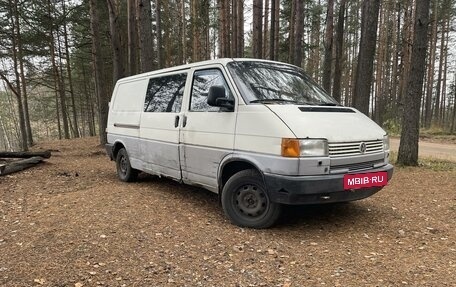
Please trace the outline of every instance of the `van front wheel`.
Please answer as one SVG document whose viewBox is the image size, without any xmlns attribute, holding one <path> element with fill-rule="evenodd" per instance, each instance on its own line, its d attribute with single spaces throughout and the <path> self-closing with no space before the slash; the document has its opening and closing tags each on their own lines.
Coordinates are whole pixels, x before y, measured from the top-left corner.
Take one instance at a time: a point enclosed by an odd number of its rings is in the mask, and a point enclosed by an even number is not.
<svg viewBox="0 0 456 287">
<path fill-rule="evenodd" d="M 232 223 L 241 227 L 258 228 L 267 228 L 273 225 L 280 216 L 281 208 L 280 204 L 271 202 L 269 198 L 261 176 L 256 170 L 250 169 L 241 171 L 233 175 L 227 182 L 223 188 L 221 199 L 224 212 L 230 219 Z"/>
<path fill-rule="evenodd" d="M 132 168 L 130 162 L 127 152 L 125 148 L 121 148 L 117 153 L 116 162 L 117 173 L 120 180 L 126 182 L 131 182 L 136 180 L 138 174 L 138 170 Z"/>
</svg>

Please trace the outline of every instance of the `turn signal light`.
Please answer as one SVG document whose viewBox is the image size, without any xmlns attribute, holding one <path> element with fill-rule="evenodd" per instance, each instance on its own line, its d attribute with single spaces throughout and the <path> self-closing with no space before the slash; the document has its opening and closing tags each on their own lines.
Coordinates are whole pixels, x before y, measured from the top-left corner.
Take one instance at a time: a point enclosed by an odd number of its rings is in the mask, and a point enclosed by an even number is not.
<svg viewBox="0 0 456 287">
<path fill-rule="evenodd" d="M 281 155 L 284 157 L 299 157 L 300 155 L 300 143 L 298 139 L 292 139 L 284 138 L 282 139 L 281 148 Z"/>
</svg>

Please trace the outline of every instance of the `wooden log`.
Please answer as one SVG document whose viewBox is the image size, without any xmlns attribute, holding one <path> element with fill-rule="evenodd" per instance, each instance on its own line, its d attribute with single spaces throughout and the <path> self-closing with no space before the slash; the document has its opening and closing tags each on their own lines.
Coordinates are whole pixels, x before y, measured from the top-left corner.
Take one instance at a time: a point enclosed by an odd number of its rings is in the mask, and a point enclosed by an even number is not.
<svg viewBox="0 0 456 287">
<path fill-rule="evenodd" d="M 47 150 L 48 151 L 38 152 L 0 152 L 0 158 L 25 158 L 40 157 L 45 158 L 47 159 L 51 157 L 51 151 Z"/>
<path fill-rule="evenodd" d="M 9 174 L 23 170 L 31 167 L 43 161 L 44 159 L 43 157 L 35 156 L 37 157 L 33 157 L 25 159 L 13 161 L 6 164 L 0 165 L 0 176 L 6 175 Z"/>
</svg>

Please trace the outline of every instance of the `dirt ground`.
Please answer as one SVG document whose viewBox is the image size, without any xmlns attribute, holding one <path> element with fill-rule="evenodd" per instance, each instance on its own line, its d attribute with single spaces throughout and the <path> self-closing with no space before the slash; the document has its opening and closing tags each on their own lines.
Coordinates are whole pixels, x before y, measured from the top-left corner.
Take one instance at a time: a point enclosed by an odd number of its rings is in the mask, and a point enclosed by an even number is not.
<svg viewBox="0 0 456 287">
<path fill-rule="evenodd" d="M 266 230 L 241 229 L 230 224 L 223 214 L 216 195 L 197 188 L 185 186 L 169 180 L 143 175 L 139 182 L 130 184 L 119 182 L 116 177 L 114 163 L 110 162 L 95 138 L 81 140 L 59 141 L 41 144 L 38 148 L 59 150 L 46 163 L 22 172 L 0 178 L 0 286 L 285 286 L 456 286 L 456 169 L 439 171 L 431 168 L 397 168 L 391 184 L 371 198 L 348 204 L 288 208 L 276 227 Z"/>
</svg>

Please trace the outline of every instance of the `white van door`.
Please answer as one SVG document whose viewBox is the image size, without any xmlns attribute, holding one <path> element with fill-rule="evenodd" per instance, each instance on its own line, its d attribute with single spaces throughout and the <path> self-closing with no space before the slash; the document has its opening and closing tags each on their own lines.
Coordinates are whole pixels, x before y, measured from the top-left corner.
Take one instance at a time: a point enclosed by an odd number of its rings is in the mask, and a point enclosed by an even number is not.
<svg viewBox="0 0 456 287">
<path fill-rule="evenodd" d="M 210 190 L 217 191 L 217 172 L 220 163 L 225 156 L 233 152 L 234 145 L 236 114 L 234 111 L 228 111 L 222 108 L 209 106 L 207 103 L 207 98 L 209 90 L 212 86 L 224 86 L 226 97 L 232 99 L 236 100 L 226 79 L 222 65 L 216 65 L 202 69 L 197 69 L 193 71 L 191 89 L 189 97 L 188 110 L 184 113 L 181 134 L 181 163 L 182 175 L 184 182 L 201 185 Z"/>
<path fill-rule="evenodd" d="M 141 116 L 140 125 L 140 140 L 141 154 L 143 161 L 143 170 L 149 173 L 171 177 L 180 180 L 181 176 L 179 152 L 179 143 L 180 123 L 182 103 L 187 77 L 187 71 L 181 71 L 176 73 L 156 76 L 150 79 L 148 86 L 144 104 L 144 111 Z"/>
</svg>

